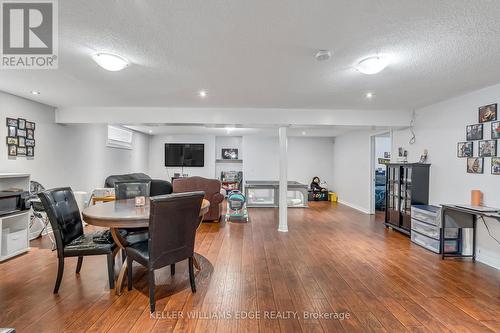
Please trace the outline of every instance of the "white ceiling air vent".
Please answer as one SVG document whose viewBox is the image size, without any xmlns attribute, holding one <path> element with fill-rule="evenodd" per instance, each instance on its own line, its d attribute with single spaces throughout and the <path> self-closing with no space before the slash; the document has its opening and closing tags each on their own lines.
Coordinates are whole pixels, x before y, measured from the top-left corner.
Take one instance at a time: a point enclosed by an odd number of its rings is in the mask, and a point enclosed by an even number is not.
<svg viewBox="0 0 500 333">
<path fill-rule="evenodd" d="M 315 55 L 316 60 L 319 61 L 325 61 L 330 59 L 331 57 L 331 52 L 328 50 L 319 50 Z"/>
</svg>

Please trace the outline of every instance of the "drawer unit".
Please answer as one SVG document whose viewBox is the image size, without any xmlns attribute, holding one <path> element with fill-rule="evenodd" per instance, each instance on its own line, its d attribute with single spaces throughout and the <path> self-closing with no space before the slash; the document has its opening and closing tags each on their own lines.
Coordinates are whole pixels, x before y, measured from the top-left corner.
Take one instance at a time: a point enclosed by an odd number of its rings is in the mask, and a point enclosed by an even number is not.
<svg viewBox="0 0 500 333">
<path fill-rule="evenodd" d="M 412 205 L 411 210 L 411 214 L 412 218 L 420 221 L 440 227 L 441 225 L 441 215 L 440 208 L 435 206 L 427 205 Z"/>
<path fill-rule="evenodd" d="M 431 251 L 436 253 L 440 253 L 440 241 L 413 231 L 411 234 L 411 241 Z"/>
<path fill-rule="evenodd" d="M 439 240 L 440 238 L 440 228 L 436 226 L 430 224 L 424 223 L 412 217 L 411 226 L 412 231 L 415 231 L 426 236 Z"/>
<path fill-rule="evenodd" d="M 14 253 L 22 250 L 28 247 L 27 229 L 24 229 L 16 231 L 8 231 L 8 229 L 4 229 L 2 233 L 2 247 L 1 249 L 2 255 L 6 255 Z"/>
<path fill-rule="evenodd" d="M 411 226 L 412 231 L 416 231 L 422 234 L 438 240 L 440 239 L 441 228 L 433 225 L 428 224 L 412 218 L 412 228 Z M 446 228 L 445 233 L 445 238 L 458 238 L 458 228 Z"/>
</svg>

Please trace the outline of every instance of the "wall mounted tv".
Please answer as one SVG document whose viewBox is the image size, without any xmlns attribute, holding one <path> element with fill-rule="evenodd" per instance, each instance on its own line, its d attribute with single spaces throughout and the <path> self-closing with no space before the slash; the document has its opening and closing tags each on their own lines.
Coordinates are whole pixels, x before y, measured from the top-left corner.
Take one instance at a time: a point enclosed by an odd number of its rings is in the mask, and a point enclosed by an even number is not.
<svg viewBox="0 0 500 333">
<path fill-rule="evenodd" d="M 171 143 L 165 143 L 165 167 L 204 167 L 204 144 Z"/>
</svg>

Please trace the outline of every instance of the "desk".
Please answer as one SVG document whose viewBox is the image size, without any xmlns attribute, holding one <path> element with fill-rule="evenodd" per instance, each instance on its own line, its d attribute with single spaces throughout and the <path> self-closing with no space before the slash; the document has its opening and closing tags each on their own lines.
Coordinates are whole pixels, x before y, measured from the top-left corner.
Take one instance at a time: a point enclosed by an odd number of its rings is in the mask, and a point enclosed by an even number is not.
<svg viewBox="0 0 500 333">
<path fill-rule="evenodd" d="M 135 207 L 135 199 L 118 200 L 101 203 L 88 207 L 83 210 L 82 215 L 86 223 L 97 226 L 106 227 L 110 228 L 112 236 L 116 244 L 123 250 L 128 244 L 118 231 L 119 228 L 137 228 L 149 226 L 150 204 L 149 198 L 146 198 L 146 202 L 145 206 Z M 117 279 L 116 292 L 120 296 L 122 286 L 125 279 L 125 275 L 127 268 L 127 262 L 124 260 Z M 209 211 L 210 202 L 203 198 L 199 213 L 202 221 L 204 215 Z M 198 270 L 200 265 L 196 263 Z"/>
<path fill-rule="evenodd" d="M 492 212 L 484 212 L 468 208 L 456 206 L 457 205 L 442 205 L 441 212 L 441 219 L 442 223 L 441 234 L 441 238 L 442 260 L 446 257 L 471 257 L 474 262 L 476 255 L 476 230 L 478 217 L 488 217 L 500 221 L 500 214 Z M 470 228 L 473 230 L 473 234 L 472 255 L 454 254 L 444 253 L 444 242 L 445 240 L 444 233 L 446 227 L 451 228 Z"/>
</svg>

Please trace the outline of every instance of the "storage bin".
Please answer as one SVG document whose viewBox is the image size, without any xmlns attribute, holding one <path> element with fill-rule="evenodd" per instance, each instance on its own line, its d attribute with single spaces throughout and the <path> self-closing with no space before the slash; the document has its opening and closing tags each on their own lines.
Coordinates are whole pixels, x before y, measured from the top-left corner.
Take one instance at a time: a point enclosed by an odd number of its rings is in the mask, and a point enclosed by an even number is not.
<svg viewBox="0 0 500 333">
<path fill-rule="evenodd" d="M 445 240 L 444 243 L 444 253 L 457 253 L 459 250 L 459 245 L 458 240 Z"/>
<path fill-rule="evenodd" d="M 431 224 L 424 223 L 414 218 L 412 218 L 411 223 L 411 227 L 412 231 L 416 231 L 419 233 L 435 239 L 438 240 L 440 239 L 440 228 L 434 225 L 429 225 Z"/>
<path fill-rule="evenodd" d="M 412 231 L 411 234 L 411 241 L 431 251 L 436 253 L 440 253 L 440 242 L 437 240 L 414 231 Z"/>
<path fill-rule="evenodd" d="M 441 225 L 441 212 L 439 207 L 427 205 L 413 205 L 411 208 L 411 214 L 414 219 L 430 224 L 440 227 Z"/>
<path fill-rule="evenodd" d="M 8 230 L 4 229 L 2 231 L 2 256 L 8 255 L 24 249 L 28 246 L 27 229 L 20 230 L 11 232 L 4 232 Z"/>
<path fill-rule="evenodd" d="M 458 238 L 459 233 L 459 229 L 457 228 L 446 228 L 444 234 L 446 239 L 447 238 Z"/>
</svg>

